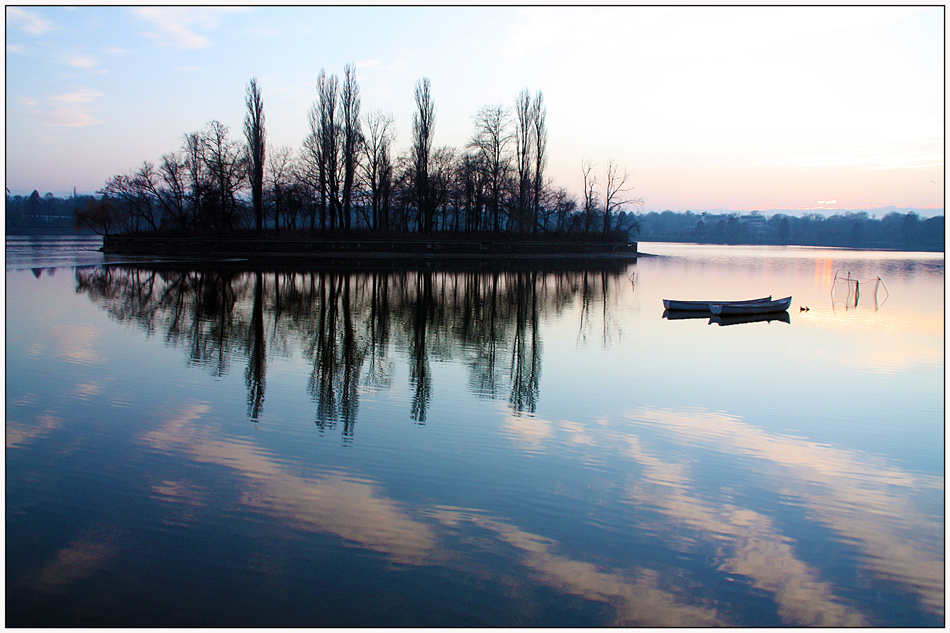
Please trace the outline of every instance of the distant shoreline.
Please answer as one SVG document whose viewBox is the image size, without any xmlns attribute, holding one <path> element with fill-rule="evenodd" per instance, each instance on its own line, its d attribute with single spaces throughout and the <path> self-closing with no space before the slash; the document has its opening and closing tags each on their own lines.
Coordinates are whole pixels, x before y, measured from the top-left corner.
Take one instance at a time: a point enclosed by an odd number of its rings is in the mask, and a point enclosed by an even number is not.
<svg viewBox="0 0 950 633">
<path fill-rule="evenodd" d="M 944 253 L 946 248 L 928 248 L 921 245 L 912 248 L 890 245 L 873 245 L 857 246 L 849 245 L 789 243 L 783 244 L 756 242 L 742 242 L 728 243 L 679 239 L 659 239 L 649 237 L 630 244 L 638 245 L 634 258 L 655 256 L 639 250 L 639 245 L 644 243 L 653 244 L 676 244 L 706 246 L 773 246 L 847 250 L 859 252 L 864 251 L 875 251 L 905 253 L 915 252 Z M 95 233 L 59 230 L 8 230 L 6 232 L 7 237 L 41 238 L 45 237 L 58 238 L 63 237 L 100 238 L 105 243 L 106 238 Z M 555 242 L 547 242 L 552 248 L 547 257 L 564 254 L 560 251 L 553 250 Z M 198 255 L 213 258 L 220 258 L 218 253 L 203 252 Z M 579 242 L 583 244 L 596 244 L 596 242 Z M 108 253 L 117 251 L 108 251 L 105 247 L 101 250 Z M 160 252 L 155 254 L 161 255 L 173 253 Z M 621 258 L 629 257 L 629 254 L 622 254 Z M 199 239 L 197 238 L 175 238 L 179 239 Z M 446 240 L 454 243 L 460 240 Z M 341 255 L 337 255 L 332 258 L 339 259 Z M 116 236 L 107 236 L 110 240 Z M 266 239 L 284 239 L 271 237 Z M 366 242 L 371 240 L 360 240 Z"/>
</svg>

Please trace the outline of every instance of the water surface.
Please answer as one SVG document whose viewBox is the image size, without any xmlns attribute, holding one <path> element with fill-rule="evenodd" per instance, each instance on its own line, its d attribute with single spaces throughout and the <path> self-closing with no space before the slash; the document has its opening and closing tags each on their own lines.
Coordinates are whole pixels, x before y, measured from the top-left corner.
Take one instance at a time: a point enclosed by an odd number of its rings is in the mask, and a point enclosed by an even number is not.
<svg viewBox="0 0 950 633">
<path fill-rule="evenodd" d="M 547 271 L 322 271 L 108 262 L 85 242 L 27 245 L 7 239 L 7 624 L 13 626 L 707 626 L 942 626 L 944 622 L 943 462 L 944 374 L 943 256 L 817 249 L 641 244 L 641 251 L 658 254 L 618 268 Z M 729 325 L 664 318 L 661 299 L 743 298 L 767 295 L 795 297 L 787 319 Z M 833 280 L 847 274 L 885 282 L 876 295 L 865 290 L 855 305 Z"/>
</svg>

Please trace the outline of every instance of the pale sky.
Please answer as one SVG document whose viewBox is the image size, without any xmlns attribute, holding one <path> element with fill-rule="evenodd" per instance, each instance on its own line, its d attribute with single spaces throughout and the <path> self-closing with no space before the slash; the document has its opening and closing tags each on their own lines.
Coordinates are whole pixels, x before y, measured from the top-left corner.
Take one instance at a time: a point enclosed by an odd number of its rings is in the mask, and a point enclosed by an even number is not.
<svg viewBox="0 0 950 633">
<path fill-rule="evenodd" d="M 482 105 L 512 105 L 520 89 L 542 90 L 547 107 L 549 177 L 579 195 L 582 159 L 604 165 L 609 158 L 628 169 L 644 211 L 817 209 L 828 215 L 840 209 L 916 208 L 942 214 L 944 199 L 944 7 L 425 7 L 102 6 L 98 7 L 6 6 L 6 186 L 13 194 L 95 192 L 110 176 L 128 172 L 181 146 L 183 136 L 216 119 L 230 127 L 232 138 L 242 139 L 245 88 L 254 75 L 262 88 L 268 145 L 299 148 L 306 134 L 319 70 L 342 76 L 345 63 L 356 64 L 363 111 L 380 110 L 395 116 L 398 152 L 410 146 L 415 82 L 428 76 L 436 109 L 435 144 L 463 148 L 472 134 L 472 117 Z"/>
</svg>

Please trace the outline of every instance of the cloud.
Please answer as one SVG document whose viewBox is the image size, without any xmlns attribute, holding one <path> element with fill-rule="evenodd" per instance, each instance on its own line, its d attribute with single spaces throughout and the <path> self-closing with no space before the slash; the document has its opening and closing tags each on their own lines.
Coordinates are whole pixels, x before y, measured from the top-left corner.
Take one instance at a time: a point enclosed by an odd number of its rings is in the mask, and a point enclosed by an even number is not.
<svg viewBox="0 0 950 633">
<path fill-rule="evenodd" d="M 88 70 L 95 68 L 99 63 L 94 58 L 86 56 L 77 56 L 68 60 L 69 65 Z"/>
<path fill-rule="evenodd" d="M 176 7 L 141 7 L 133 10 L 134 14 L 150 22 L 154 30 L 145 31 L 145 35 L 155 40 L 161 45 L 169 47 L 185 49 L 195 49 L 205 47 L 208 43 L 207 38 L 193 30 L 197 27 L 213 27 L 217 22 L 211 16 L 194 13 L 191 9 Z"/>
<path fill-rule="evenodd" d="M 237 7 L 230 10 L 216 6 L 213 13 L 198 10 L 186 7 L 139 7 L 132 10 L 133 14 L 149 22 L 153 28 L 144 32 L 146 36 L 153 39 L 162 46 L 190 50 L 206 47 L 209 43 L 208 37 L 198 31 L 211 30 L 218 26 L 220 17 L 228 12 L 242 9 Z"/>
<path fill-rule="evenodd" d="M 8 23 L 19 28 L 22 31 L 31 35 L 40 35 L 48 31 L 53 29 L 53 25 L 50 21 L 35 13 L 21 8 L 13 7 L 6 7 L 6 14 Z"/>
<path fill-rule="evenodd" d="M 82 127 L 101 123 L 94 115 L 92 111 L 92 103 L 104 94 L 90 89 L 81 89 L 76 91 L 50 97 L 48 107 L 44 110 L 36 110 L 31 114 L 45 125 L 60 127 Z"/>
</svg>

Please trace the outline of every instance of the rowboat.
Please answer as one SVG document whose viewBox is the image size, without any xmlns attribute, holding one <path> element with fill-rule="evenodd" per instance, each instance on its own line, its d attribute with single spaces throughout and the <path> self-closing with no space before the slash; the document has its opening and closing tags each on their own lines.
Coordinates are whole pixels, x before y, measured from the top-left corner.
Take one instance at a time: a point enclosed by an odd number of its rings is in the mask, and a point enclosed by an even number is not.
<svg viewBox="0 0 950 633">
<path fill-rule="evenodd" d="M 771 301 L 771 296 L 761 298 L 739 301 L 686 301 L 663 299 L 664 308 L 669 311 L 695 311 L 707 313 L 713 312 L 712 306 L 757 304 Z"/>
<path fill-rule="evenodd" d="M 765 314 L 786 311 L 789 307 L 791 303 L 792 297 L 790 296 L 785 298 L 773 301 L 767 301 L 743 303 L 710 304 L 710 311 L 715 315 L 748 315 Z"/>
</svg>

